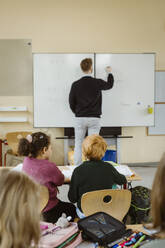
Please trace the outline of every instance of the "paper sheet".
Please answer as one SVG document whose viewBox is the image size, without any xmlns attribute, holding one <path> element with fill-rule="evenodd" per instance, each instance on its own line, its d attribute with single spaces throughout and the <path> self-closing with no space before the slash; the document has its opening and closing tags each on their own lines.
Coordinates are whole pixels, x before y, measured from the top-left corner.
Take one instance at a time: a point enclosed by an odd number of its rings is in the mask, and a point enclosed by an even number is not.
<svg viewBox="0 0 165 248">
<path fill-rule="evenodd" d="M 66 166 L 66 170 L 65 168 L 62 172 L 64 174 L 65 178 L 70 179 L 74 170 L 76 167 L 77 166 L 74 166 L 70 165 L 72 166 Z"/>
<path fill-rule="evenodd" d="M 127 165 L 117 165 L 119 166 L 115 166 L 115 169 L 121 174 L 125 175 L 127 177 L 135 175 L 134 174 Z"/>
<path fill-rule="evenodd" d="M 126 177 L 133 176 L 134 174 L 127 165 L 115 165 L 114 168 L 120 173 L 126 176 Z M 70 179 L 74 170 L 76 167 L 77 166 L 66 166 L 66 169 L 61 172 L 64 174 L 65 178 Z"/>
</svg>

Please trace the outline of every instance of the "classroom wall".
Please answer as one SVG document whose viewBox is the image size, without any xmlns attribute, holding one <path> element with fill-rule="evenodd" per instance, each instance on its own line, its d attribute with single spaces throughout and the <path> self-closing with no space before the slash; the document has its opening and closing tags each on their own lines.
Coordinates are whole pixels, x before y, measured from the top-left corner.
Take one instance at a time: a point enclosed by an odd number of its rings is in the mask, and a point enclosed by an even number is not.
<svg viewBox="0 0 165 248">
<path fill-rule="evenodd" d="M 56 151 L 56 153 L 53 152 L 51 160 L 56 162 L 61 165 L 63 164 L 64 155 L 63 154 L 63 142 L 54 138 L 57 136 L 63 136 L 63 129 L 55 128 L 33 128 L 33 97 L 31 96 L 0 96 L 0 106 L 27 106 L 28 111 L 26 112 L 11 112 L 1 113 L 0 116 L 3 117 L 20 117 L 27 116 L 29 122 L 25 123 L 0 123 L 0 138 L 3 138 L 7 132 L 10 132 L 28 130 L 34 132 L 38 131 L 42 131 L 46 133 L 51 136 L 52 143 L 52 147 L 53 151 Z"/>
<path fill-rule="evenodd" d="M 165 17 L 164 13 L 165 5 L 165 0 L 68 0 L 31 0 L 27 1 L 23 0 L 0 0 L 0 39 L 32 39 L 32 50 L 34 53 L 45 52 L 62 52 L 66 53 L 71 52 L 86 53 L 90 52 L 121 53 L 131 53 L 152 52 L 156 52 L 156 69 L 161 70 L 165 69 Z M 121 159 L 123 163 L 132 162 L 154 162 L 159 160 L 162 153 L 165 149 L 165 136 L 146 136 L 146 127 L 127 127 L 122 129 L 123 135 L 133 135 L 134 139 L 126 139 L 121 141 Z M 6 103 L 10 102 L 14 105 L 19 105 L 20 101 L 23 105 L 27 105 L 30 109 L 30 123 L 22 125 L 12 124 L 4 125 L 0 124 L 0 134 L 10 130 L 24 128 L 32 129 L 33 108 L 32 106 L 33 102 L 31 97 L 5 97 Z M 63 164 L 63 143 L 59 141 L 58 142 L 53 139 L 53 147 L 57 152 L 53 158 L 59 164 Z M 57 128 L 55 129 L 44 130 L 53 135 L 53 137 L 63 135 L 63 130 Z M 3 82 L 0 82 L 0 86 L 3 87 Z"/>
<path fill-rule="evenodd" d="M 33 56 L 32 58 L 31 40 L 23 39 L 0 39 L 0 80 L 3 84 L 3 86 L 0 91 L 0 96 L 4 96 L 8 95 L 13 96 L 32 96 L 33 92 L 32 73 L 32 62 Z"/>
</svg>

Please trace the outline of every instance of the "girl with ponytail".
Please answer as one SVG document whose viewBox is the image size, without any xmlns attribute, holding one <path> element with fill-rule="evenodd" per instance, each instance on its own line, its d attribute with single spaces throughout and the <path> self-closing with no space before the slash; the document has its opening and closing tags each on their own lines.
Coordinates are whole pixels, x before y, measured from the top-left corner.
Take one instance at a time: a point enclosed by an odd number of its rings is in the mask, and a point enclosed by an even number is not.
<svg viewBox="0 0 165 248">
<path fill-rule="evenodd" d="M 44 133 L 40 132 L 36 132 L 31 135 L 29 135 L 25 138 L 22 138 L 19 143 L 18 150 L 19 154 L 25 157 L 23 164 L 23 171 L 35 180 L 42 185 L 44 185 L 48 188 L 49 192 L 49 200 L 47 205 L 43 211 L 43 216 L 46 221 L 50 222 L 55 223 L 62 214 L 62 213 L 66 213 L 67 216 L 71 216 L 73 221 L 76 215 L 76 209 L 74 205 L 70 203 L 60 201 L 57 197 L 58 190 L 56 186 L 61 186 L 64 182 L 64 176 L 61 172 L 57 167 L 55 163 L 49 161 L 52 151 L 50 141 L 50 137 Z"/>
</svg>

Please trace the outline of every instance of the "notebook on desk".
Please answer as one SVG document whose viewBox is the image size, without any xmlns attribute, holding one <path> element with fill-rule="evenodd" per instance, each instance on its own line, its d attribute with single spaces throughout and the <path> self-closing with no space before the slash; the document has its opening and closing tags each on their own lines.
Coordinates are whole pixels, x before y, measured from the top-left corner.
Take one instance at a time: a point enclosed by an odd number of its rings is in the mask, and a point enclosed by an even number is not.
<svg viewBox="0 0 165 248">
<path fill-rule="evenodd" d="M 129 177 L 135 175 L 130 169 L 127 165 L 119 165 L 115 167 L 118 172 L 126 176 L 127 177 Z"/>
<path fill-rule="evenodd" d="M 71 179 L 71 177 L 73 173 L 74 169 L 78 166 L 69 165 L 66 165 L 64 170 L 62 170 L 63 175 L 64 173 L 65 178 L 70 179 Z"/>
<path fill-rule="evenodd" d="M 110 161 L 108 161 L 109 163 L 113 165 L 118 172 L 126 176 L 126 177 L 130 177 L 134 175 L 134 174 L 127 165 L 120 165 Z M 70 179 L 74 170 L 77 166 L 73 166 L 67 165 L 69 166 L 65 166 L 65 170 L 62 171 L 63 175 L 64 173 L 65 178 Z"/>
<path fill-rule="evenodd" d="M 104 161 L 107 162 L 114 166 L 117 171 L 121 174 L 122 174 L 127 177 L 131 177 L 131 176 L 135 175 L 130 168 L 126 165 L 121 165 L 116 163 L 112 161 Z"/>
</svg>

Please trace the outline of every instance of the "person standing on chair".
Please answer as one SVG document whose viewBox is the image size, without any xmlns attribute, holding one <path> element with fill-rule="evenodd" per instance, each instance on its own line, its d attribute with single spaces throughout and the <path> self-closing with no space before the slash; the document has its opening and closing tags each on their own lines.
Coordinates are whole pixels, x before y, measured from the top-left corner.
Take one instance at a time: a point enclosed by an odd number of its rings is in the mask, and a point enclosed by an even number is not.
<svg viewBox="0 0 165 248">
<path fill-rule="evenodd" d="M 110 66 L 106 67 L 106 71 L 108 74 L 107 82 L 101 79 L 93 78 L 91 75 L 93 71 L 92 62 L 92 58 L 87 58 L 81 61 L 80 66 L 84 74 L 82 78 L 72 84 L 69 96 L 69 101 L 70 107 L 76 118 L 75 120 L 75 124 L 74 128 L 75 132 L 75 142 L 74 163 L 76 166 L 80 165 L 82 161 L 82 143 L 86 133 L 88 130 L 88 135 L 99 134 L 101 126 L 100 125 L 100 117 L 102 113 L 102 90 L 108 90 L 112 88 L 114 83 L 114 79 L 111 70 Z"/>
</svg>

